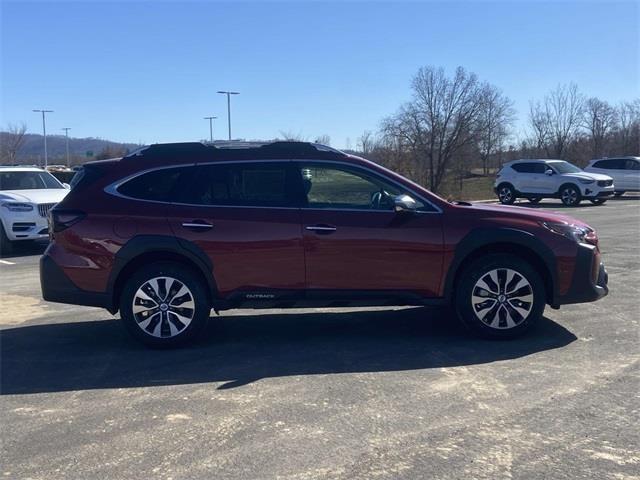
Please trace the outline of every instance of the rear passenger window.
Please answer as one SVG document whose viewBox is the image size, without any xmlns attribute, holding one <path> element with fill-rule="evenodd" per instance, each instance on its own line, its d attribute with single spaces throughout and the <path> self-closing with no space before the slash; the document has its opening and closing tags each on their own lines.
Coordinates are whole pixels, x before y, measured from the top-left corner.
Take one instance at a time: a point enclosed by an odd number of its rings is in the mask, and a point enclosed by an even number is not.
<svg viewBox="0 0 640 480">
<path fill-rule="evenodd" d="M 627 160 L 626 163 L 626 170 L 640 170 L 640 162 L 636 160 Z"/>
<path fill-rule="evenodd" d="M 624 160 L 618 159 L 605 159 L 607 160 L 602 160 L 595 163 L 594 166 L 595 168 L 606 169 L 625 169 Z"/>
<path fill-rule="evenodd" d="M 189 171 L 189 167 L 175 167 L 171 168 L 160 169 L 145 173 L 134 178 L 121 185 L 117 190 L 121 194 L 130 197 L 138 199 L 157 201 L 172 201 L 174 196 L 175 191 L 179 185 L 183 184 Z"/>
<path fill-rule="evenodd" d="M 512 165 L 512 167 L 516 172 L 521 173 L 534 173 L 534 165 L 536 164 L 530 163 L 520 163 Z"/>
<path fill-rule="evenodd" d="M 218 206 L 257 206 L 286 207 L 296 205 L 294 186 L 291 168 L 287 162 L 251 163 L 239 162 L 230 164 L 206 165 L 198 167 L 195 181 L 185 194 L 184 202 L 192 204 Z"/>
</svg>

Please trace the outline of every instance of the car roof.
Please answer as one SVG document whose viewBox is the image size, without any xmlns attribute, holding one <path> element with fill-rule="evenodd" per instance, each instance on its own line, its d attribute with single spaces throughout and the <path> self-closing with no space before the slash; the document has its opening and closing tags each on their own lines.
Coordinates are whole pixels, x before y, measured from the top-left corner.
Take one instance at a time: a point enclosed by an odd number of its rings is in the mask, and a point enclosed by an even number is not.
<svg viewBox="0 0 640 480">
<path fill-rule="evenodd" d="M 123 157 L 122 161 L 148 162 L 155 164 L 169 163 L 174 164 L 221 160 L 222 161 L 236 160 L 287 159 L 297 158 L 302 159 L 340 159 L 352 158 L 348 154 L 321 144 L 302 142 L 276 141 L 272 142 L 217 141 L 212 143 L 191 142 L 156 144 L 143 147 Z"/>
<path fill-rule="evenodd" d="M 636 156 L 617 156 L 613 157 L 606 157 L 595 159 L 589 161 L 589 164 L 591 164 L 598 161 L 605 160 L 636 160 L 640 161 L 640 157 Z"/>
<path fill-rule="evenodd" d="M 566 160 L 556 159 L 517 159 L 519 160 L 514 160 L 506 163 L 505 166 L 509 166 L 514 164 L 525 163 L 537 163 L 558 162 L 563 162 Z"/>
</svg>

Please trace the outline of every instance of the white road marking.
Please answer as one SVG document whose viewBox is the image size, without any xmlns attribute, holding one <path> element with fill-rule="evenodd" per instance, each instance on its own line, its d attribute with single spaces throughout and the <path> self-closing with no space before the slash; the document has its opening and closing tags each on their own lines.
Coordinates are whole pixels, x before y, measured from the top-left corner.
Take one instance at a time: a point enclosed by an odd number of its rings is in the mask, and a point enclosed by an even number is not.
<svg viewBox="0 0 640 480">
<path fill-rule="evenodd" d="M 8 265 L 15 265 L 15 262 L 12 262 L 5 260 L 0 259 L 0 263 Z"/>
</svg>

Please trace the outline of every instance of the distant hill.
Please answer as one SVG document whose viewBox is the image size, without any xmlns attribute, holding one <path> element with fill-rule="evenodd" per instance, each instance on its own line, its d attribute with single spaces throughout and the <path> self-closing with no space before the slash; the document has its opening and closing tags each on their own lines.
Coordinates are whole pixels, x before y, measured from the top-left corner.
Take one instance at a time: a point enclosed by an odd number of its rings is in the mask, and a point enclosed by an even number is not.
<svg viewBox="0 0 640 480">
<path fill-rule="evenodd" d="M 73 165 L 87 161 L 93 160 L 102 153 L 113 152 L 127 152 L 137 149 L 140 145 L 129 143 L 120 143 L 98 138 L 73 138 L 69 137 L 69 150 Z M 38 134 L 26 134 L 24 138 L 24 142 L 17 154 L 17 163 L 24 164 L 41 164 L 44 156 L 43 136 Z M 48 161 L 50 164 L 65 163 L 66 155 L 66 150 L 65 137 L 60 135 L 47 135 L 47 143 Z M 0 144 L 2 141 L 7 132 L 0 132 Z"/>
</svg>

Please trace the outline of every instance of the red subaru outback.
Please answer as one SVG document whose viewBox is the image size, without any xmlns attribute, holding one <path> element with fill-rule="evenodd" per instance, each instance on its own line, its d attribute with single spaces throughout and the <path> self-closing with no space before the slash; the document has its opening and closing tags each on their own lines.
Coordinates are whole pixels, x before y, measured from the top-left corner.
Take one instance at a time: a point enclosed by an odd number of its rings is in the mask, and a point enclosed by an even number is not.
<svg viewBox="0 0 640 480">
<path fill-rule="evenodd" d="M 607 274 L 601 262 L 596 233 L 591 227 L 571 218 L 524 208 L 447 202 L 414 183 L 370 161 L 315 144 L 288 142 L 261 144 L 205 144 L 195 143 L 153 145 L 120 159 L 89 163 L 76 176 L 70 194 L 50 212 L 51 242 L 41 260 L 41 283 L 44 300 L 102 307 L 119 314 L 130 332 L 144 343 L 156 346 L 170 346 L 196 338 L 212 311 L 241 307 L 266 308 L 453 304 L 461 320 L 480 335 L 502 338 L 520 335 L 540 318 L 547 303 L 555 309 L 564 304 L 594 301 L 607 294 Z"/>
</svg>

